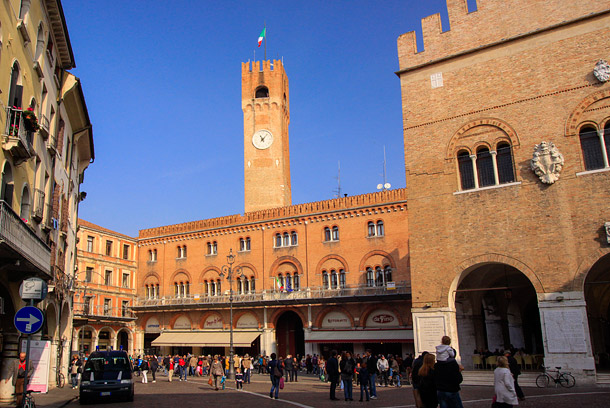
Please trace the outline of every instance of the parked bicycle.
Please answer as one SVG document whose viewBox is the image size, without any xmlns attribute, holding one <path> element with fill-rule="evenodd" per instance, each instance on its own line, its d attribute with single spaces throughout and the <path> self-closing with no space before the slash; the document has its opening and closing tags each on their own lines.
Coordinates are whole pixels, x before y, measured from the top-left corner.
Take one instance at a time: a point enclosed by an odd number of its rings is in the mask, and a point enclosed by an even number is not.
<svg viewBox="0 0 610 408">
<path fill-rule="evenodd" d="M 22 402 L 22 408 L 36 408 L 35 402 L 32 393 L 39 393 L 39 391 L 27 390 L 25 394 L 24 398 Z"/>
<path fill-rule="evenodd" d="M 576 382 L 574 377 L 568 372 L 564 372 L 560 371 L 562 367 L 556 367 L 555 366 L 556 370 L 549 370 L 549 367 L 545 367 L 545 372 L 539 375 L 536 379 L 536 383 L 537 387 L 542 388 L 548 387 L 552 382 L 556 385 L 554 386 L 560 385 L 566 388 L 570 388 L 574 386 Z"/>
<path fill-rule="evenodd" d="M 65 386 L 65 377 L 63 373 L 61 373 L 61 368 L 57 367 L 56 368 L 56 383 L 57 387 L 62 388 Z"/>
</svg>

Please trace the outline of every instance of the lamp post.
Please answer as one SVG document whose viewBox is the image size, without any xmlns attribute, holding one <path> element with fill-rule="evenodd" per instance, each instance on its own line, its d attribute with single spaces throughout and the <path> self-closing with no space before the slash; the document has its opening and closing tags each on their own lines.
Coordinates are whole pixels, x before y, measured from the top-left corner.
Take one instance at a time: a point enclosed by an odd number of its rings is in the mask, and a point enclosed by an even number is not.
<svg viewBox="0 0 610 408">
<path fill-rule="evenodd" d="M 226 278 L 229 284 L 229 292 L 230 314 L 230 347 L 229 374 L 228 378 L 233 378 L 234 372 L 234 361 L 233 363 L 234 355 L 233 332 L 233 292 L 232 287 L 233 277 L 233 273 L 237 273 L 239 278 L 243 275 L 241 267 L 237 267 L 233 268 L 232 266 L 235 261 L 235 256 L 232 252 L 232 247 L 228 256 L 227 254 L 227 265 L 223 265 L 218 275 L 222 278 Z"/>
</svg>

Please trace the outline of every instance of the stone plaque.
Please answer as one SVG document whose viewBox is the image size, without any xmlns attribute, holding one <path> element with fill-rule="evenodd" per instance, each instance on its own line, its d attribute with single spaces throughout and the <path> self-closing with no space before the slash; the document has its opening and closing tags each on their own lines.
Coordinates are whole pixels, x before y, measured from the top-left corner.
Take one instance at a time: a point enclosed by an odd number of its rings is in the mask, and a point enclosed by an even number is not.
<svg viewBox="0 0 610 408">
<path fill-rule="evenodd" d="M 586 318 L 580 310 L 544 310 L 544 321 L 547 343 L 549 352 L 558 353 L 587 353 L 587 348 L 585 338 L 585 327 L 583 319 Z"/>
<path fill-rule="evenodd" d="M 238 328 L 258 328 L 258 321 L 255 316 L 251 313 L 246 313 L 239 318 L 236 324 L 237 329 Z"/>
<path fill-rule="evenodd" d="M 205 329 L 218 328 L 222 329 L 223 327 L 222 318 L 218 315 L 215 314 L 208 316 L 205 321 L 203 327 Z"/>
<path fill-rule="evenodd" d="M 442 316 L 432 316 L 428 317 L 416 317 L 416 337 L 419 348 L 417 351 L 420 353 L 424 351 L 434 352 L 437 345 L 441 344 L 441 338 L 446 334 L 445 325 L 445 318 Z"/>
<path fill-rule="evenodd" d="M 351 327 L 351 322 L 349 318 L 345 313 L 337 311 L 333 311 L 326 314 L 322 322 L 321 327 L 326 328 L 346 328 Z"/>
</svg>

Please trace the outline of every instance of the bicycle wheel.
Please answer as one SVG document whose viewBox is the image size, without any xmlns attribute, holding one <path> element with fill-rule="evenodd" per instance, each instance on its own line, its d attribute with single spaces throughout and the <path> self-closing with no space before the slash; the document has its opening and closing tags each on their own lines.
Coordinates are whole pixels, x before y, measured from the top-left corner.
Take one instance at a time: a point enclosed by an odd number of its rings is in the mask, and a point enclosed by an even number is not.
<svg viewBox="0 0 610 408">
<path fill-rule="evenodd" d="M 563 373 L 559 375 L 558 381 L 560 385 L 566 388 L 570 388 L 574 386 L 575 384 L 575 379 L 571 374 Z"/>
<path fill-rule="evenodd" d="M 57 387 L 62 388 L 65 386 L 65 377 L 62 373 L 58 373 L 57 378 Z"/>
<path fill-rule="evenodd" d="M 536 379 L 536 383 L 537 387 L 542 388 L 548 387 L 550 382 L 550 379 L 548 375 L 544 373 L 542 374 L 540 374 Z"/>
</svg>

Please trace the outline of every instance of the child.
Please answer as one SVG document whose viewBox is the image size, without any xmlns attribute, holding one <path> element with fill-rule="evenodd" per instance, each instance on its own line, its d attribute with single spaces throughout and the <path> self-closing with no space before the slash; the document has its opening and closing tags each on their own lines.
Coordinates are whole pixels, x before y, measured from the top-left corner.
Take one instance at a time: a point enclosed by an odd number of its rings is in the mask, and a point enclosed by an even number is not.
<svg viewBox="0 0 610 408">
<path fill-rule="evenodd" d="M 451 342 L 451 338 L 447 336 L 443 336 L 441 340 L 441 345 L 436 346 L 436 361 L 447 362 L 455 360 L 456 353 L 454 349 L 450 346 Z"/>
<path fill-rule="evenodd" d="M 243 389 L 243 375 L 241 371 L 241 368 L 237 368 L 236 371 L 235 375 L 236 387 L 237 390 Z"/>
<path fill-rule="evenodd" d="M 360 400 L 358 401 L 363 401 L 363 390 L 366 395 L 366 401 L 370 401 L 369 395 L 370 375 L 367 366 L 366 362 L 363 361 L 359 370 L 358 375 L 360 383 Z"/>
</svg>

